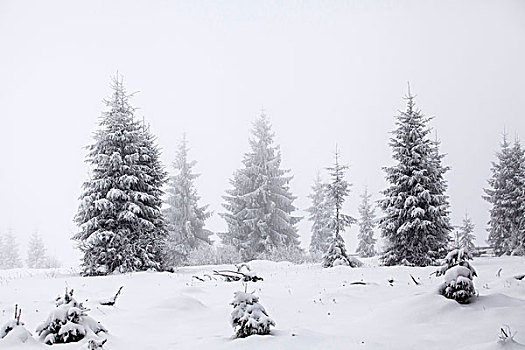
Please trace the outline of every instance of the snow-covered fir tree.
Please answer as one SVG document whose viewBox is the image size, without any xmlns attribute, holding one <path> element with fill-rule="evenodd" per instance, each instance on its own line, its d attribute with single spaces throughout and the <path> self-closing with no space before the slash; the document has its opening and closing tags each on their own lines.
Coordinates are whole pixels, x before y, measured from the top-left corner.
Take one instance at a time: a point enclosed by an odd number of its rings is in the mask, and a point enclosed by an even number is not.
<svg viewBox="0 0 525 350">
<path fill-rule="evenodd" d="M 429 119 L 416 109 L 414 103 L 414 98 L 409 92 L 407 98 L 407 108 L 396 117 L 396 127 L 390 142 L 393 152 L 393 157 L 397 164 L 393 166 L 384 168 L 389 186 L 383 193 L 385 197 L 379 202 L 385 214 L 380 220 L 380 226 L 386 245 L 381 261 L 386 265 L 399 265 L 424 266 L 435 264 L 437 260 L 445 255 L 451 229 L 448 213 L 449 204 L 445 193 L 446 183 L 442 175 L 449 169 L 441 165 L 442 156 L 438 149 L 438 142 L 433 142 L 427 137 L 430 131 L 427 125 Z"/>
<path fill-rule="evenodd" d="M 4 243 L 4 239 L 3 235 L 0 234 L 0 269 L 4 269 L 5 267 L 5 255 L 4 250 L 5 252 Z"/>
<path fill-rule="evenodd" d="M 241 251 L 244 258 L 248 260 L 256 258 L 270 252 L 274 249 L 285 246 L 299 246 L 299 242 L 296 225 L 300 218 L 293 216 L 292 212 L 296 210 L 293 204 L 295 198 L 288 187 L 292 177 L 287 175 L 290 171 L 281 169 L 281 155 L 279 147 L 274 145 L 273 140 L 274 136 L 269 120 L 263 112 L 253 125 L 252 136 L 249 141 L 250 145 L 250 151 L 244 155 L 243 167 L 235 172 L 230 182 L 233 188 L 226 191 L 227 195 L 223 197 L 225 201 L 223 205 L 227 212 L 220 215 L 225 219 L 228 226 L 227 232 L 219 234 L 225 244 L 231 244 Z"/>
<path fill-rule="evenodd" d="M 361 196 L 362 201 L 359 207 L 359 211 L 360 217 L 358 221 L 359 226 L 358 241 L 358 245 L 356 252 L 362 257 L 370 257 L 376 255 L 375 246 L 376 240 L 374 237 L 374 229 L 376 225 L 376 219 L 375 210 L 371 201 L 372 195 L 368 193 L 368 188 L 365 188 L 365 192 Z"/>
<path fill-rule="evenodd" d="M 73 296 L 73 290 L 69 291 L 66 289 L 65 295 L 56 299 L 56 307 L 42 324 L 38 326 L 36 330 L 42 341 L 49 345 L 64 343 L 77 342 L 86 337 L 97 339 L 99 334 L 108 330 L 98 322 L 87 315 L 88 309 L 81 303 L 77 302 Z"/>
<path fill-rule="evenodd" d="M 323 183 L 320 174 L 318 173 L 314 181 L 312 188 L 312 192 L 309 196 L 312 205 L 307 210 L 310 214 L 308 219 L 312 222 L 311 230 L 312 234 L 309 251 L 312 255 L 323 254 L 328 250 L 329 245 L 329 241 L 332 236 L 332 231 L 329 226 L 330 220 L 330 216 L 332 212 L 332 207 L 331 203 L 328 199 L 327 192 L 327 185 Z"/>
<path fill-rule="evenodd" d="M 485 189 L 486 196 L 483 197 L 493 206 L 490 208 L 489 233 L 488 242 L 494 249 L 495 254 L 499 256 L 505 254 L 525 254 L 525 194 L 523 189 L 525 188 L 525 158 L 523 150 L 518 140 L 512 147 L 504 134 L 500 151 L 496 154 L 497 160 L 491 168 L 492 176 L 488 181 L 490 188 Z"/>
<path fill-rule="evenodd" d="M 236 332 L 236 338 L 243 338 L 255 334 L 262 335 L 266 335 L 270 333 L 270 327 L 275 326 L 275 322 L 269 317 L 264 307 L 259 302 L 259 298 L 252 293 L 240 292 L 235 292 L 233 301 L 231 304 L 234 308 L 231 314 L 231 319 L 232 325 Z"/>
<path fill-rule="evenodd" d="M 468 260 L 472 259 L 468 251 L 461 249 L 453 249 L 446 257 L 443 265 L 436 272 L 436 276 L 444 275 L 445 280 L 440 287 L 440 293 L 447 298 L 456 300 L 459 303 L 468 303 L 471 297 L 476 294 L 472 278 L 478 275 Z"/>
<path fill-rule="evenodd" d="M 191 251 L 197 248 L 202 244 L 210 244 L 209 236 L 211 235 L 211 231 L 204 229 L 205 221 L 212 215 L 207 209 L 208 205 L 202 206 L 198 206 L 199 197 L 194 182 L 199 175 L 192 171 L 197 161 L 189 161 L 188 156 L 189 149 L 185 133 L 178 148 L 175 160 L 173 164 L 176 174 L 170 177 L 166 191 L 167 195 L 166 203 L 168 206 L 163 212 L 165 217 L 169 234 L 165 252 L 166 265 L 180 265 L 187 262 L 188 256 Z"/>
<path fill-rule="evenodd" d="M 475 227 L 469 215 L 466 213 L 462 221 L 462 225 L 458 227 L 458 248 L 463 249 L 471 253 L 474 251 L 475 247 L 474 242 L 476 237 L 473 233 Z"/>
<path fill-rule="evenodd" d="M 48 259 L 46 253 L 46 249 L 43 242 L 42 237 L 37 233 L 39 232 L 35 232 L 31 235 L 28 246 L 26 264 L 28 268 L 46 268 L 48 264 Z"/>
<path fill-rule="evenodd" d="M 3 264 L 0 267 L 0 268 L 7 269 L 19 268 L 23 266 L 22 262 L 19 255 L 19 246 L 17 241 L 11 230 L 10 229 L 6 235 L 3 238 L 0 254 L 2 257 Z"/>
<path fill-rule="evenodd" d="M 99 129 L 95 135 L 95 142 L 88 147 L 87 162 L 93 167 L 90 179 L 84 183 L 80 206 L 75 219 L 80 228 L 75 237 L 83 254 L 83 264 L 84 274 L 91 275 L 111 273 L 116 270 L 120 272 L 161 268 L 162 260 L 162 252 L 167 234 L 161 208 L 163 193 L 161 189 L 165 181 L 166 174 L 160 161 L 160 153 L 154 138 L 144 125 L 133 119 L 135 110 L 129 103 L 129 97 L 120 78 L 115 76 L 112 83 L 112 96 L 104 101 L 107 108 L 102 115 Z"/>
<path fill-rule="evenodd" d="M 343 204 L 350 191 L 350 184 L 345 178 L 345 171 L 348 167 L 339 163 L 339 153 L 336 147 L 335 159 L 334 166 L 327 168 L 330 174 L 331 181 L 327 185 L 326 193 L 331 209 L 328 226 L 332 232 L 332 236 L 329 241 L 329 246 L 323 258 L 323 267 L 332 267 L 338 265 L 345 265 L 354 267 L 358 265 L 356 259 L 350 258 L 347 253 L 344 240 L 341 235 L 344 230 L 357 220 L 346 214 L 342 213 Z"/>
<path fill-rule="evenodd" d="M 516 138 L 512 149 L 513 159 L 513 165 L 515 176 L 515 181 L 513 193 L 513 197 L 516 208 L 516 216 L 514 226 L 517 228 L 513 231 L 512 240 L 512 249 L 511 254 L 516 255 L 525 255 L 525 151 L 522 147 L 518 138 Z"/>
<path fill-rule="evenodd" d="M 454 230 L 450 220 L 450 207 L 449 196 L 447 195 L 448 183 L 444 176 L 451 168 L 443 165 L 442 160 L 446 155 L 440 153 L 439 149 L 441 142 L 438 140 L 436 131 L 436 138 L 431 143 L 431 160 L 430 175 L 431 179 L 430 186 L 431 202 L 433 206 L 433 233 L 440 243 L 438 248 L 443 254 L 447 251 L 450 244 L 450 233 Z"/>
</svg>

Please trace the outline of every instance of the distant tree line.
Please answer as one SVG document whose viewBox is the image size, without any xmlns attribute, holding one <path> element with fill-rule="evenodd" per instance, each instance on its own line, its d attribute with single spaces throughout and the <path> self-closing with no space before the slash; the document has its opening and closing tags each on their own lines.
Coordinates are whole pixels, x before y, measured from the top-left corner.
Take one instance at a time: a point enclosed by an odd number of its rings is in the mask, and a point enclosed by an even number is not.
<svg viewBox="0 0 525 350">
<path fill-rule="evenodd" d="M 216 232 L 222 243 L 213 245 L 209 237 L 214 233 L 205 228 L 206 221 L 212 214 L 206 205 L 201 205 L 195 181 L 198 176 L 193 170 L 196 162 L 189 157 L 190 148 L 186 135 L 182 138 L 173 163 L 174 174 L 169 176 L 160 160 L 159 148 L 148 126 L 138 120 L 121 78 L 117 76 L 112 81 L 112 95 L 104 101 L 105 107 L 93 143 L 88 148 L 87 162 L 92 167 L 90 176 L 83 186 L 80 205 L 75 220 L 80 228 L 74 237 L 83 255 L 83 270 L 86 275 L 108 274 L 114 271 L 163 270 L 182 265 L 219 261 L 226 262 L 306 256 L 300 247 L 297 223 L 302 219 L 294 215 L 296 198 L 290 190 L 291 172 L 281 167 L 281 150 L 275 143 L 271 123 L 264 112 L 254 121 L 249 140 L 249 150 L 244 154 L 241 167 L 233 173 L 223 199 L 224 212 L 219 214 L 227 224 L 226 232 Z M 383 265 L 435 266 L 451 247 L 473 248 L 473 226 L 468 215 L 456 232 L 450 222 L 450 208 L 445 175 L 449 168 L 441 163 L 444 157 L 439 150 L 440 142 L 430 138 L 429 118 L 422 114 L 409 91 L 406 97 L 406 109 L 398 114 L 390 141 L 395 165 L 384 168 L 388 185 L 377 203 L 383 214 L 378 219 L 371 193 L 366 188 L 362 195 L 358 220 L 343 212 L 343 204 L 352 186 L 346 179 L 347 166 L 342 163 L 340 151 L 336 150 L 334 166 L 327 168 L 331 180 L 324 182 L 320 173 L 315 179 L 310 197 L 312 204 L 307 210 L 312 226 L 312 237 L 309 248 L 311 260 L 323 261 L 324 266 L 343 265 L 358 266 L 359 262 L 346 251 L 341 233 L 352 224 L 359 224 L 357 253 L 363 258 L 379 254 Z M 511 148 L 505 140 L 494 167 L 486 199 L 492 204 L 489 241 L 498 254 L 523 254 L 525 223 L 523 190 L 525 161 L 519 142 Z M 376 247 L 375 229 L 380 229 L 385 247 L 380 251 Z"/>
<path fill-rule="evenodd" d="M 42 238 L 38 232 L 34 232 L 31 236 L 28 244 L 25 262 L 25 264 L 19 253 L 19 245 L 15 236 L 11 230 L 7 234 L 3 235 L 0 234 L 0 269 L 7 269 L 20 268 L 24 266 L 35 269 L 60 267 L 60 262 L 53 256 L 48 254 Z"/>
</svg>

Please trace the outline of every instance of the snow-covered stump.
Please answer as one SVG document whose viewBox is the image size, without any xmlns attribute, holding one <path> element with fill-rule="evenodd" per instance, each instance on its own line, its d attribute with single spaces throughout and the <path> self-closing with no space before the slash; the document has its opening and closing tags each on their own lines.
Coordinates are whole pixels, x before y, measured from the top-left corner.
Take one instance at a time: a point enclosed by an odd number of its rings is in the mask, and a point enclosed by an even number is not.
<svg viewBox="0 0 525 350">
<path fill-rule="evenodd" d="M 56 309 L 52 311 L 45 322 L 38 326 L 36 330 L 42 341 L 49 345 L 60 343 L 78 342 L 86 337 L 97 339 L 100 332 L 107 332 L 107 330 L 98 322 L 86 314 L 88 310 L 82 303 L 78 303 L 73 297 L 73 289 L 68 293 L 67 288 L 64 297 L 57 298 Z"/>
<path fill-rule="evenodd" d="M 1 327 L 0 328 L 0 339 L 2 339 L 6 337 L 11 331 L 17 327 L 23 327 L 24 323 L 20 321 L 21 311 L 21 309 L 18 309 L 18 305 L 15 305 L 15 312 L 14 319 L 11 320 L 6 323 Z"/>
<path fill-rule="evenodd" d="M 464 249 L 454 249 L 446 256 L 444 265 L 436 271 L 436 276 L 444 275 L 444 281 L 440 288 L 440 293 L 447 298 L 456 300 L 459 303 L 464 304 L 469 302 L 470 298 L 476 294 L 473 282 L 473 277 L 478 275 L 475 270 L 467 260 L 472 259 L 469 253 Z"/>
<path fill-rule="evenodd" d="M 24 323 L 20 321 L 21 311 L 18 307 L 18 305 L 15 305 L 15 318 L 9 321 L 0 328 L 0 347 L 5 348 L 14 347 L 23 344 L 29 343 L 36 342 L 33 338 L 32 334 L 24 327 Z"/>
<path fill-rule="evenodd" d="M 252 293 L 240 292 L 234 292 L 234 301 L 230 304 L 235 308 L 231 313 L 232 325 L 236 331 L 236 338 L 243 338 L 255 334 L 262 335 L 266 335 L 270 333 L 270 327 L 275 326 L 275 322 L 269 317 L 265 309 L 259 302 L 259 298 Z"/>
</svg>

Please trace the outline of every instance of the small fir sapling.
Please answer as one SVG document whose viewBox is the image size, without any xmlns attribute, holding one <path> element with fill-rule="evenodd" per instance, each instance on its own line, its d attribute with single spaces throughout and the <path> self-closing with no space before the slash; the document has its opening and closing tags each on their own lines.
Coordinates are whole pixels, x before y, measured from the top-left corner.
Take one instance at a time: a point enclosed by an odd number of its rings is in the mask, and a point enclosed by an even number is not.
<svg viewBox="0 0 525 350">
<path fill-rule="evenodd" d="M 62 343 L 77 342 L 85 337 L 96 338 L 99 333 L 108 331 L 99 323 L 87 315 L 88 309 L 78 302 L 73 297 L 73 290 L 68 291 L 66 287 L 66 292 L 64 296 L 56 299 L 56 309 L 50 313 L 46 321 L 39 326 L 36 331 L 44 342 L 49 345 L 57 343 Z"/>
<path fill-rule="evenodd" d="M 266 335 L 270 333 L 270 327 L 275 326 L 275 322 L 269 317 L 264 307 L 259 302 L 259 298 L 252 293 L 242 292 L 239 291 L 234 293 L 234 299 L 231 305 L 233 305 L 234 309 L 231 314 L 232 325 L 236 332 L 236 338 L 243 338 L 255 334 L 262 335 Z"/>
<path fill-rule="evenodd" d="M 467 250 L 461 249 L 454 249 L 446 256 L 444 265 L 436 271 L 436 276 L 444 275 L 445 280 L 440 289 L 440 293 L 447 298 L 456 300 L 459 303 L 468 303 L 470 298 L 476 293 L 472 279 L 478 274 L 468 261 L 471 257 Z"/>
<path fill-rule="evenodd" d="M 338 151 L 336 146 L 335 159 L 335 165 L 326 169 L 330 171 L 331 182 L 327 184 L 327 193 L 328 199 L 332 204 L 332 212 L 329 221 L 329 227 L 332 231 L 333 235 L 329 240 L 328 245 L 328 249 L 323 258 L 323 267 L 327 268 L 339 265 L 344 265 L 354 267 L 362 265 L 357 259 L 351 257 L 347 254 L 344 241 L 341 234 L 349 226 L 356 221 L 353 217 L 342 213 L 343 204 L 350 191 L 350 183 L 346 182 L 344 172 L 348 167 L 340 164 Z"/>
<path fill-rule="evenodd" d="M 9 321 L 0 328 L 0 339 L 2 339 L 7 336 L 7 334 L 13 330 L 15 328 L 20 326 L 24 327 L 24 323 L 20 321 L 21 311 L 23 310 L 19 309 L 17 303 L 15 306 L 15 312 L 14 319 L 13 319 Z"/>
<path fill-rule="evenodd" d="M 362 266 L 362 263 L 357 259 L 348 255 L 346 250 L 344 241 L 340 235 L 336 234 L 336 236 L 330 239 L 330 243 L 329 248 L 323 259 L 323 267 L 327 268 L 341 265 L 344 266 L 357 267 Z"/>
</svg>

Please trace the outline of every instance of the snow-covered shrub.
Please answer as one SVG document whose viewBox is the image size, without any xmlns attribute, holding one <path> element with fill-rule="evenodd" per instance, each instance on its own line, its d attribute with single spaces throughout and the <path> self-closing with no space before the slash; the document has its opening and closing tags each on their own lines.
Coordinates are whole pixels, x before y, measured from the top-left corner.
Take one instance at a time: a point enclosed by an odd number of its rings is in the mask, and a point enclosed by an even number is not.
<svg viewBox="0 0 525 350">
<path fill-rule="evenodd" d="M 308 255 L 307 253 L 305 260 L 305 263 L 318 263 L 323 261 L 324 253 L 319 251 L 310 251 Z"/>
<path fill-rule="evenodd" d="M 236 331 L 236 337 L 241 338 L 256 334 L 263 335 L 270 334 L 270 326 L 275 326 L 275 322 L 270 318 L 264 308 L 259 302 L 259 298 L 253 294 L 244 292 L 235 292 L 233 301 L 231 304 L 234 308 L 231 314 L 232 325 Z"/>
<path fill-rule="evenodd" d="M 345 266 L 356 267 L 362 266 L 362 263 L 357 259 L 348 255 L 346 251 L 344 239 L 339 235 L 337 235 L 333 238 L 331 238 L 329 248 L 323 259 L 323 267 L 327 268 L 341 265 Z"/>
<path fill-rule="evenodd" d="M 18 305 L 15 305 L 15 314 L 14 319 L 11 320 L 6 323 L 1 327 L 0 328 L 0 339 L 2 339 L 7 336 L 7 334 L 17 327 L 21 326 L 22 328 L 24 325 L 24 323 L 20 321 L 21 311 L 21 309 L 18 309 Z"/>
<path fill-rule="evenodd" d="M 508 325 L 503 325 L 500 329 L 500 333 L 498 336 L 498 343 L 500 344 L 515 343 L 514 339 L 515 333 L 514 334 Z"/>
<path fill-rule="evenodd" d="M 266 253 L 261 254 L 260 259 L 278 262 L 283 261 L 287 261 L 296 264 L 302 264 L 306 262 L 307 258 L 304 251 L 300 248 L 295 246 L 280 246 L 269 249 Z"/>
<path fill-rule="evenodd" d="M 473 281 L 473 277 L 477 275 L 475 270 L 468 261 L 471 257 L 467 250 L 461 249 L 454 249 L 446 256 L 444 265 L 436 271 L 436 276 L 444 275 L 445 280 L 440 288 L 440 293 L 447 298 L 456 300 L 459 303 L 468 303 L 470 298 L 475 295 L 475 291 Z"/>
<path fill-rule="evenodd" d="M 90 350 L 104 349 L 103 348 L 104 344 L 106 343 L 107 339 L 100 340 L 90 339 L 88 343 L 86 344 L 85 349 Z"/>
<path fill-rule="evenodd" d="M 188 256 L 187 263 L 189 266 L 208 265 L 212 265 L 235 264 L 240 263 L 242 259 L 241 253 L 234 247 L 230 245 L 215 246 L 202 244 L 198 247 L 190 252 Z"/>
<path fill-rule="evenodd" d="M 38 326 L 36 331 L 44 342 L 49 345 L 57 343 L 63 343 L 76 342 L 87 336 L 96 338 L 98 333 L 108 331 L 99 323 L 87 315 L 88 309 L 78 302 L 73 297 L 73 289 L 68 293 L 67 288 L 64 297 L 57 298 L 56 303 L 56 309 L 52 311 L 45 322 Z"/>
</svg>

